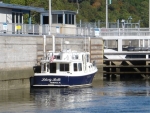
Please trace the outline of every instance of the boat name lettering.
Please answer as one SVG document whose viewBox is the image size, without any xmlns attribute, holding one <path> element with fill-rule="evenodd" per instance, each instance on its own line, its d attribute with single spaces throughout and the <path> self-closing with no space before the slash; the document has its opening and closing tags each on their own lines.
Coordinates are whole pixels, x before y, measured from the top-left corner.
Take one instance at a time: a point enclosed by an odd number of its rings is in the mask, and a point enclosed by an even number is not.
<svg viewBox="0 0 150 113">
<path fill-rule="evenodd" d="M 42 78 L 41 82 L 42 81 L 43 81 L 56 82 L 61 81 L 61 78 L 56 78 L 50 79 L 46 78 Z"/>
</svg>

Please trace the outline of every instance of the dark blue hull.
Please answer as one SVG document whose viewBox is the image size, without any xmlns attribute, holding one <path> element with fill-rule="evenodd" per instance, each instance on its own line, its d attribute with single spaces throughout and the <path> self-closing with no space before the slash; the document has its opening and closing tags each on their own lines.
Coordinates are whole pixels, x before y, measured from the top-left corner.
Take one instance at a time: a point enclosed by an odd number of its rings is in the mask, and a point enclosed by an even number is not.
<svg viewBox="0 0 150 113">
<path fill-rule="evenodd" d="M 65 75 L 67 76 L 62 75 L 64 76 L 60 75 L 42 75 L 34 76 L 33 79 L 33 86 L 40 87 L 64 87 L 76 86 L 85 85 L 89 85 L 91 84 L 93 79 L 96 72 L 91 74 L 80 76 L 69 76 Z"/>
</svg>

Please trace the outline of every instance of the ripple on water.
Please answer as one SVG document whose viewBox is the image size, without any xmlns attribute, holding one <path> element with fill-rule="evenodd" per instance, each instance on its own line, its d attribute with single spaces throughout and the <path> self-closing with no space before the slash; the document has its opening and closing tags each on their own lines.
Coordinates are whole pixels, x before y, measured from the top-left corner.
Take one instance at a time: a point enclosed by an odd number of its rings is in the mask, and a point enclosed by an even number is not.
<svg viewBox="0 0 150 113">
<path fill-rule="evenodd" d="M 51 112 L 56 113 L 99 113 L 118 113 L 123 112 L 130 113 L 128 112 L 141 113 L 149 113 L 150 111 L 149 102 L 150 104 L 150 90 L 149 81 L 145 81 L 139 80 L 141 81 L 105 81 L 102 83 L 98 83 L 93 85 L 93 87 L 83 88 L 49 88 L 41 89 L 43 88 L 31 89 L 25 89 L 11 90 L 0 92 L 0 113 L 47 113 Z"/>
</svg>

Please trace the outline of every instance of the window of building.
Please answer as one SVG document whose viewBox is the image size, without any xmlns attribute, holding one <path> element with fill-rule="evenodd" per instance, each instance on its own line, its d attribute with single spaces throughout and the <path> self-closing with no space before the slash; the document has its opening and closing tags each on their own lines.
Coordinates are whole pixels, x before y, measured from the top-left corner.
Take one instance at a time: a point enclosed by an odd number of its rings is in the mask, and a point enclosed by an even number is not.
<svg viewBox="0 0 150 113">
<path fill-rule="evenodd" d="M 57 23 L 57 14 L 53 14 L 52 17 L 52 23 Z"/>
<path fill-rule="evenodd" d="M 22 23 L 22 13 L 20 13 L 20 23 Z"/>
<path fill-rule="evenodd" d="M 65 17 L 63 18 L 63 14 L 52 14 L 52 23 L 58 24 L 59 23 L 63 24 L 63 19 L 64 19 L 66 20 L 64 20 L 65 24 L 74 24 L 74 14 L 65 14 Z"/>
<path fill-rule="evenodd" d="M 65 24 L 69 24 L 68 18 L 68 14 L 65 14 Z"/>
<path fill-rule="evenodd" d="M 12 23 L 22 23 L 22 16 L 23 14 L 22 13 L 18 13 L 12 12 Z"/>
<path fill-rule="evenodd" d="M 63 15 L 62 14 L 58 14 L 58 23 L 63 23 Z"/>
<path fill-rule="evenodd" d="M 60 64 L 60 71 L 69 71 L 69 64 Z"/>
<path fill-rule="evenodd" d="M 74 15 L 72 15 L 72 24 L 74 24 Z"/>
<path fill-rule="evenodd" d="M 12 23 L 15 23 L 15 14 L 16 13 L 12 12 Z"/>
<path fill-rule="evenodd" d="M 16 23 L 18 23 L 18 13 L 16 13 Z"/>
<path fill-rule="evenodd" d="M 71 24 L 71 22 L 72 18 L 70 17 L 72 17 L 70 13 L 69 15 L 69 24 Z"/>
<path fill-rule="evenodd" d="M 49 22 L 49 17 L 47 16 L 43 16 L 43 24 L 48 24 Z"/>
</svg>

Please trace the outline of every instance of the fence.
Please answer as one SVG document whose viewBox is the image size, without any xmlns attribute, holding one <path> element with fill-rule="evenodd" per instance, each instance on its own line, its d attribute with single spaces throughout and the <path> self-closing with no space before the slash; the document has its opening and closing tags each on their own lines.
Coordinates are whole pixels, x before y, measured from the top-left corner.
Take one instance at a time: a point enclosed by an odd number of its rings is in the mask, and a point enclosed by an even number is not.
<svg viewBox="0 0 150 113">
<path fill-rule="evenodd" d="M 13 34 L 36 35 L 49 35 L 49 31 L 52 34 L 56 35 L 60 35 L 65 36 L 63 35 L 80 36 L 89 36 L 93 37 L 93 36 L 97 37 L 106 36 L 150 36 L 150 29 L 148 28 L 106 28 L 97 28 L 85 26 L 85 27 L 73 25 L 64 25 L 60 24 L 54 25 L 51 26 L 51 32 L 49 25 L 44 25 L 26 24 L 12 24 L 0 23 L 0 34 Z"/>
</svg>

